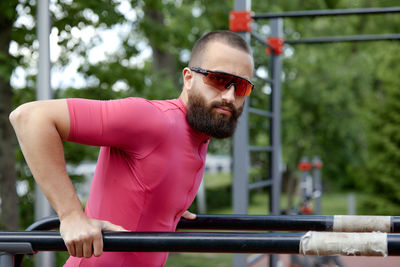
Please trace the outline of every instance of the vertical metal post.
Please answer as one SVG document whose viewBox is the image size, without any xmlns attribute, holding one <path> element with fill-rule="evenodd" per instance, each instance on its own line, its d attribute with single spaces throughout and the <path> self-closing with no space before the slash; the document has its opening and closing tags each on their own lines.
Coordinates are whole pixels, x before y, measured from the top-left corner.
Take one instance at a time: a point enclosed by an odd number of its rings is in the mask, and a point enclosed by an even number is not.
<svg viewBox="0 0 400 267">
<path fill-rule="evenodd" d="M 270 58 L 270 72 L 272 81 L 271 110 L 272 114 L 271 123 L 271 142 L 272 149 L 270 162 L 271 168 L 271 179 L 272 181 L 270 191 L 270 213 L 276 215 L 280 214 L 280 205 L 281 183 L 281 171 L 282 167 L 281 158 L 281 86 L 282 60 L 281 55 L 271 53 Z M 281 18 L 270 19 L 271 37 L 279 37 L 283 38 L 283 23 Z M 270 255 L 270 266 L 273 267 L 277 266 L 278 259 L 278 255 Z"/>
<path fill-rule="evenodd" d="M 14 262 L 15 258 L 14 255 L 10 254 L 6 252 L 0 252 L 0 266 L 3 267 L 14 267 Z"/>
<path fill-rule="evenodd" d="M 272 182 L 270 198 L 271 197 L 270 209 L 272 214 L 280 214 L 281 175 L 281 170 L 282 166 L 281 159 L 281 91 L 281 84 L 282 62 L 281 56 L 273 53 L 271 53 L 270 65 L 270 69 L 272 81 L 272 93 L 271 110 L 272 112 L 271 127 L 272 155 L 271 160 L 271 174 Z M 271 19 L 270 23 L 271 31 L 271 36 L 276 37 L 283 37 L 283 27 L 281 17 L 276 19 Z"/>
<path fill-rule="evenodd" d="M 249 105 L 248 98 L 245 102 L 243 112 L 240 118 L 239 117 L 237 128 L 233 137 L 233 188 L 232 193 L 233 210 L 234 214 L 247 214 L 248 210 L 248 185 L 249 175 L 248 177 L 250 162 L 250 158 L 248 146 L 248 111 Z M 233 267 L 242 267 L 247 265 L 247 254 L 233 254 Z M 235 0 L 234 10 L 251 10 L 251 0 Z M 249 43 L 250 43 L 250 33 L 238 33 Z"/>
<path fill-rule="evenodd" d="M 49 41 L 50 29 L 49 0 L 38 0 L 37 23 L 37 33 L 39 44 L 39 59 L 38 64 L 37 87 L 37 100 L 42 100 L 51 99 L 52 95 L 50 85 L 50 45 Z M 36 184 L 35 193 L 35 219 L 37 220 L 52 214 L 51 206 L 50 205 L 38 186 Z M 42 252 L 36 255 L 35 264 L 36 267 L 51 267 L 55 265 L 54 257 L 54 253 L 48 252 Z"/>
<path fill-rule="evenodd" d="M 313 168 L 314 188 L 314 193 L 313 193 L 315 200 L 315 214 L 320 215 L 321 213 L 321 202 L 322 192 L 321 173 L 322 163 L 318 156 L 314 157 L 312 162 Z"/>
<path fill-rule="evenodd" d="M 348 213 L 346 214 L 351 215 L 356 215 L 356 201 L 355 194 L 353 193 L 349 193 L 347 197 L 348 203 Z"/>
<path fill-rule="evenodd" d="M 199 214 L 205 214 L 207 213 L 206 198 L 206 192 L 204 182 L 205 184 L 204 176 L 202 180 L 198 190 L 196 198 L 197 198 L 197 209 Z"/>
</svg>

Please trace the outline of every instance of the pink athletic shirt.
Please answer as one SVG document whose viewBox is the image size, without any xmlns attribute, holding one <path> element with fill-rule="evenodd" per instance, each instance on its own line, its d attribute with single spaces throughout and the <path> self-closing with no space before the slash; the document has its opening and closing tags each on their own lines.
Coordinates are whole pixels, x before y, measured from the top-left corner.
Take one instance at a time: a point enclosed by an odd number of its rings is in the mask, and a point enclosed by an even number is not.
<svg viewBox="0 0 400 267">
<path fill-rule="evenodd" d="M 157 101 L 151 101 L 140 98 L 128 98 L 119 100 L 102 101 L 81 99 L 67 99 L 71 124 L 68 141 L 101 147 L 85 212 L 89 217 L 109 221 L 131 231 L 145 232 L 152 231 L 174 231 L 183 213 L 187 210 L 194 199 L 203 176 L 206 152 L 209 140 L 208 136 L 193 129 L 186 121 L 186 107 L 181 99 Z M 106 267 L 127 266 L 148 267 L 163 266 L 167 259 L 168 253 L 138 252 L 104 252 L 101 257 L 82 258 L 70 257 L 65 266 L 87 266 Z"/>
</svg>

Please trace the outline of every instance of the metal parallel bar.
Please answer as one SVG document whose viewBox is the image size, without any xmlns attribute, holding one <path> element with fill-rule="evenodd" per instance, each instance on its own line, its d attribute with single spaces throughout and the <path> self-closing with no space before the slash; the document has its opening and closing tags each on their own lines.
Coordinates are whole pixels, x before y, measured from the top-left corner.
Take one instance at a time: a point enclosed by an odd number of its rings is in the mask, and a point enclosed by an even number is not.
<svg viewBox="0 0 400 267">
<path fill-rule="evenodd" d="M 285 44 L 295 45 L 298 44 L 321 44 L 325 43 L 344 42 L 354 42 L 375 41 L 383 41 L 400 40 L 400 34 L 390 34 L 388 35 L 360 35 L 348 36 L 328 37 L 312 38 L 308 39 L 290 40 L 284 40 Z"/>
<path fill-rule="evenodd" d="M 257 79 L 259 79 L 265 82 L 270 84 L 274 82 L 270 79 L 263 78 L 259 76 L 256 74 L 255 77 Z"/>
<path fill-rule="evenodd" d="M 371 226 L 369 229 L 359 229 L 356 222 L 353 228 L 346 230 L 351 232 L 370 231 L 379 231 L 383 232 L 381 225 L 386 225 L 388 221 L 390 230 L 385 232 L 396 233 L 400 233 L 400 216 L 343 216 L 337 215 L 333 216 L 313 215 L 197 215 L 195 220 L 189 220 L 182 218 L 178 224 L 177 228 L 180 229 L 235 230 L 248 230 L 271 231 L 333 231 L 335 219 L 343 221 L 343 218 L 350 218 L 354 221 L 365 222 L 375 221 L 380 218 L 386 218 L 386 223 L 378 223 L 379 228 Z M 57 228 L 59 225 L 59 221 L 58 217 L 54 216 L 53 217 L 45 218 L 28 227 L 27 229 L 38 230 L 48 230 Z M 40 226 L 45 224 L 48 228 Z M 31 227 L 36 225 L 36 227 Z"/>
<path fill-rule="evenodd" d="M 259 147 L 257 146 L 248 146 L 248 150 L 250 151 L 261 152 L 268 152 L 272 151 L 272 147 L 270 146 Z"/>
<path fill-rule="evenodd" d="M 317 10 L 296 11 L 277 13 L 272 13 L 256 14 L 251 17 L 254 19 L 261 19 L 282 18 L 287 18 L 294 17 L 298 18 L 303 17 L 328 16 L 351 15 L 376 14 L 400 13 L 400 7 L 386 7 L 384 8 L 369 8 L 351 9 Z"/>
<path fill-rule="evenodd" d="M 251 113 L 256 114 L 262 116 L 268 117 L 272 117 L 272 113 L 269 111 L 259 109 L 251 107 L 249 107 L 248 111 Z"/>
<path fill-rule="evenodd" d="M 257 41 L 266 47 L 270 47 L 270 45 L 266 42 L 265 38 L 262 37 L 253 32 L 251 32 L 251 36 Z"/>
<path fill-rule="evenodd" d="M 108 232 L 103 233 L 104 251 L 120 251 L 153 252 L 157 251 L 170 252 L 214 252 L 237 253 L 299 253 L 299 244 L 302 234 L 298 233 L 290 234 L 242 233 L 136 233 L 115 233 Z M 67 250 L 59 232 L 10 232 L 4 233 L 0 232 L 0 243 L 14 242 L 30 242 L 34 251 L 65 251 Z"/>
<path fill-rule="evenodd" d="M 270 186 L 272 184 L 271 180 L 265 180 L 257 182 L 250 184 L 249 183 L 248 189 L 251 190 L 260 188 Z"/>
<path fill-rule="evenodd" d="M 147 233 L 103 232 L 104 251 L 139 252 L 203 252 L 246 253 L 259 253 L 300 254 L 301 240 L 305 233 L 245 233 L 241 232 L 233 233 L 161 233 L 157 232 Z M 60 232 L 0 232 L 0 243 L 4 244 L 11 243 L 26 242 L 30 243 L 34 251 L 67 251 L 66 247 L 59 233 Z M 362 236 L 366 243 L 374 242 L 377 235 L 376 233 L 334 233 L 339 239 L 335 241 L 335 246 L 340 248 L 344 246 L 344 242 L 348 242 L 348 238 L 354 236 Z M 385 247 L 387 247 L 387 255 L 392 256 L 396 256 L 400 255 L 400 235 L 396 234 L 386 234 L 380 233 L 381 236 L 385 234 Z M 376 251 L 361 249 L 357 246 L 356 255 L 371 256 L 377 256 Z M 349 247 L 345 250 L 341 250 L 339 254 L 348 255 Z M 329 238 L 333 233 L 324 233 L 323 235 Z M 307 255 L 316 253 L 314 250 L 309 253 L 303 249 Z M 323 255 L 330 255 L 325 251 Z M 320 232 L 312 232 L 318 234 Z"/>
</svg>

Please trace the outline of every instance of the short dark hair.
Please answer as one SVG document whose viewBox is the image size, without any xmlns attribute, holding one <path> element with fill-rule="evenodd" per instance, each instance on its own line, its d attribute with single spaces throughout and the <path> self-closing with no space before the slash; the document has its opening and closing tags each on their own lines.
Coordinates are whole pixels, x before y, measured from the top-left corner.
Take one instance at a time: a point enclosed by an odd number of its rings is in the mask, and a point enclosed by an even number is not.
<svg viewBox="0 0 400 267">
<path fill-rule="evenodd" d="M 219 41 L 238 49 L 246 52 L 251 55 L 252 52 L 248 44 L 239 34 L 230 31 L 222 30 L 210 32 L 201 37 L 195 44 L 192 50 L 191 56 L 189 62 L 189 67 L 197 67 L 197 64 L 200 64 L 202 55 L 206 48 L 208 44 L 212 41 Z"/>
</svg>

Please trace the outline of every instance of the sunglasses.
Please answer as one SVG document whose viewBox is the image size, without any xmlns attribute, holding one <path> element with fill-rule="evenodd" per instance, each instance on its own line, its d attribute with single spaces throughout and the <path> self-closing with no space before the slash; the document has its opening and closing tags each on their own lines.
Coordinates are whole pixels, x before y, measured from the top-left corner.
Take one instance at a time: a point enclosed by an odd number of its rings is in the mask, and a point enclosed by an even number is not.
<svg viewBox="0 0 400 267">
<path fill-rule="evenodd" d="M 245 78 L 232 74 L 219 71 L 215 71 L 205 70 L 201 68 L 197 67 L 190 67 L 190 70 L 204 75 L 203 80 L 204 83 L 220 90 L 220 91 L 224 91 L 230 88 L 231 84 L 235 86 L 235 95 L 238 96 L 245 96 L 245 97 L 249 96 L 251 92 L 255 85 L 249 80 Z"/>
</svg>

